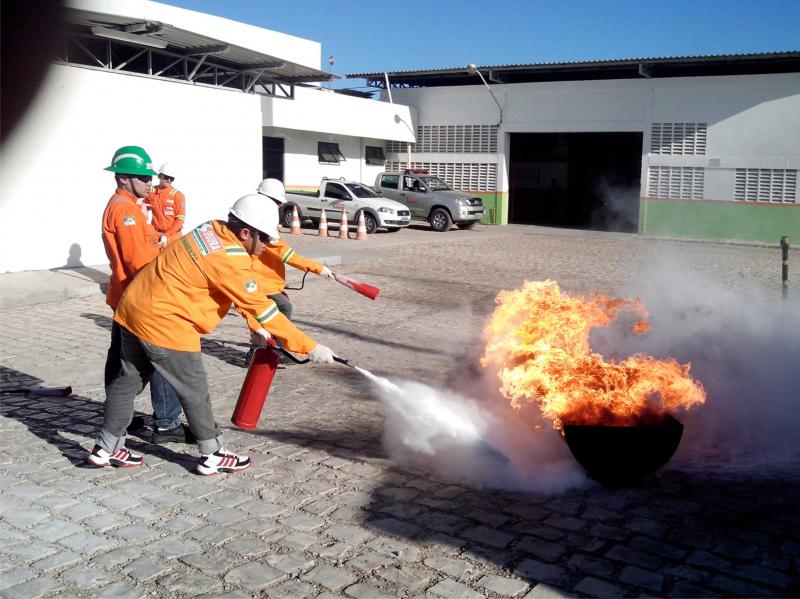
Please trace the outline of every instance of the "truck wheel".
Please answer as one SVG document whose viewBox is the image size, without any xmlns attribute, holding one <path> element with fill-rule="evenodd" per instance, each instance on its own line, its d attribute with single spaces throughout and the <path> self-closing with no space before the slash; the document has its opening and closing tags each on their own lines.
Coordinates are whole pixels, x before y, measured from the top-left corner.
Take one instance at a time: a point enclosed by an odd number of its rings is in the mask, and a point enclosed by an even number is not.
<svg viewBox="0 0 800 599">
<path fill-rule="evenodd" d="M 461 229 L 467 230 L 468 229 L 472 229 L 478 221 L 470 221 L 468 222 L 462 222 L 458 223 L 458 227 Z"/>
<path fill-rule="evenodd" d="M 282 225 L 287 228 L 291 229 L 292 225 L 293 213 L 293 206 L 284 206 L 282 213 Z M 300 218 L 302 219 L 302 215 Z"/>
<path fill-rule="evenodd" d="M 365 221 L 366 231 L 369 235 L 373 234 L 377 231 L 378 227 L 378 223 L 375 217 L 368 212 L 364 212 L 364 217 Z"/>
<path fill-rule="evenodd" d="M 436 208 L 430 215 L 428 220 L 433 230 L 439 232 L 446 232 L 452 227 L 453 222 L 447 210 L 440 208 Z"/>
</svg>

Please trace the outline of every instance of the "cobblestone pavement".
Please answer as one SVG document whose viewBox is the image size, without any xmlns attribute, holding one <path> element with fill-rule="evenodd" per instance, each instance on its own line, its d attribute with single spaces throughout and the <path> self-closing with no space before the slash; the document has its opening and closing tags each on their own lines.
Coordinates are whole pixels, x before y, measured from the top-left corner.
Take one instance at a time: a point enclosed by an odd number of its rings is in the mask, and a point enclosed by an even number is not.
<svg viewBox="0 0 800 599">
<path fill-rule="evenodd" d="M 556 496 L 474 488 L 426 471 L 392 462 L 382 446 L 383 412 L 367 381 L 344 366 L 292 366 L 279 370 L 258 429 L 239 432 L 228 423 L 244 376 L 245 328 L 232 314 L 202 344 L 215 410 L 231 449 L 249 451 L 255 465 L 243 474 L 204 478 L 192 474 L 196 450 L 181 444 L 150 445 L 146 437 L 129 437 L 128 445 L 145 456 L 146 466 L 139 469 L 89 469 L 82 465 L 102 417 L 102 373 L 111 315 L 99 293 L 91 297 L 1 311 L 2 385 L 71 385 L 74 392 L 67 398 L 4 393 L 0 402 L 0 597 L 81 597 L 392 597 L 721 596 L 789 596 L 799 594 L 800 535 L 798 462 L 742 471 L 685 468 L 673 463 L 636 487 L 615 489 L 592 484 Z M 292 293 L 298 325 L 351 361 L 380 375 L 422 381 L 437 387 L 456 386 L 462 366 L 469 363 L 498 289 L 516 287 L 525 279 L 555 279 L 568 290 L 616 293 L 629 287 L 631 277 L 651 269 L 653 256 L 675 255 L 726 286 L 778 286 L 780 256 L 774 248 L 650 240 L 624 235 L 580 234 L 524 228 L 479 227 L 440 235 L 421 230 L 372 236 L 365 246 L 370 260 L 345 262 L 338 270 L 382 288 L 379 300 L 371 302 L 334 283 L 310 276 L 303 291 Z M 338 240 L 315 240 L 307 235 L 303 241 L 335 250 Z M 137 398 L 137 413 L 149 414 L 148 392 Z"/>
</svg>

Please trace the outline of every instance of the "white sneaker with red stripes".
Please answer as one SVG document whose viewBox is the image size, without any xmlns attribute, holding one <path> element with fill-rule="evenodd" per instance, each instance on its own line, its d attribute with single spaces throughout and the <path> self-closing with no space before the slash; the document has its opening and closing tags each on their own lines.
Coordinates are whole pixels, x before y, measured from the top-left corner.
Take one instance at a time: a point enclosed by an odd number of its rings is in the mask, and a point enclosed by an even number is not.
<svg viewBox="0 0 800 599">
<path fill-rule="evenodd" d="M 230 473 L 244 470 L 250 467 L 251 461 L 249 457 L 243 457 L 238 455 L 223 448 L 211 454 L 201 456 L 200 462 L 196 469 L 197 473 L 203 475 L 212 475 L 224 472 Z"/>
<path fill-rule="evenodd" d="M 95 445 L 87 460 L 89 464 L 99 467 L 113 466 L 116 467 L 138 467 L 143 465 L 143 456 L 132 454 L 129 450 L 124 447 L 118 449 L 113 452 L 109 452 L 103 449 L 99 445 Z"/>
</svg>

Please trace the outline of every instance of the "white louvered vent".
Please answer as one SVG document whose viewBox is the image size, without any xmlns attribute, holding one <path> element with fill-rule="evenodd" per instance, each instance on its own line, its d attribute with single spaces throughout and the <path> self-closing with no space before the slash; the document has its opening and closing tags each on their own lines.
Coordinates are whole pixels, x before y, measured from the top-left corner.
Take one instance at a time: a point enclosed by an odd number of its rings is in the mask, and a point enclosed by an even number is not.
<svg viewBox="0 0 800 599">
<path fill-rule="evenodd" d="M 797 201 L 797 169 L 757 169 L 737 168 L 735 178 L 735 188 L 734 199 L 740 201 L 752 201 L 786 203 L 793 203 Z"/>
<path fill-rule="evenodd" d="M 497 135 L 498 127 L 494 125 L 426 125 L 417 127 L 417 144 L 411 144 L 411 152 L 440 153 L 493 153 L 497 151 Z M 386 141 L 386 152 L 401 153 L 408 152 L 406 142 Z"/>
<path fill-rule="evenodd" d="M 496 187 L 496 164 L 490 163 L 444 163 L 412 162 L 410 168 L 407 162 L 389 161 L 386 166 L 388 171 L 397 172 L 407 168 L 424 169 L 430 174 L 438 177 L 455 189 L 467 191 L 494 191 Z"/>
<path fill-rule="evenodd" d="M 653 197 L 658 197 L 680 199 L 702 199 L 704 190 L 704 167 L 685 167 L 651 166 L 648 171 L 648 196 Z"/>
<path fill-rule="evenodd" d="M 407 153 L 409 145 L 412 152 L 416 152 L 416 144 L 407 144 L 406 142 L 401 142 L 397 141 L 387 140 L 385 144 L 385 151 L 387 154 L 392 153 Z"/>
<path fill-rule="evenodd" d="M 651 130 L 651 145 L 650 150 L 651 154 L 672 155 L 706 155 L 707 123 L 653 123 Z"/>
</svg>

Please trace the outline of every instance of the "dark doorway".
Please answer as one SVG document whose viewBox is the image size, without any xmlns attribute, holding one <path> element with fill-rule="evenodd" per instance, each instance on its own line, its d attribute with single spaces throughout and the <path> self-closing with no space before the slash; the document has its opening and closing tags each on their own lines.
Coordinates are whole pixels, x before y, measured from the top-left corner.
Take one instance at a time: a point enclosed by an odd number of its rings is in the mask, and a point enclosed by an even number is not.
<svg viewBox="0 0 800 599">
<path fill-rule="evenodd" d="M 510 133 L 509 200 L 509 222 L 514 223 L 612 231 L 636 232 L 638 228 L 642 148 L 643 134 L 639 132 L 596 133 Z"/>
<path fill-rule="evenodd" d="M 285 140 L 283 138 L 263 136 L 262 141 L 262 178 L 274 178 L 284 182 L 284 144 Z"/>
</svg>

